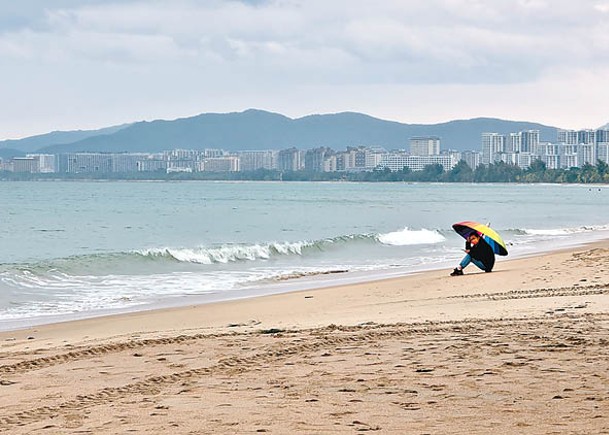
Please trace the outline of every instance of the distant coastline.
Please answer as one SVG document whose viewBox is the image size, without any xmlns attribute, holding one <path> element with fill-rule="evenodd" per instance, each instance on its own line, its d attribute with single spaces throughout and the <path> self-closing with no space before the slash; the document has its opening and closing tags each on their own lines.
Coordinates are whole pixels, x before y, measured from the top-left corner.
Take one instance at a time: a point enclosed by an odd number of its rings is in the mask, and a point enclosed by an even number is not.
<svg viewBox="0 0 609 435">
<path fill-rule="evenodd" d="M 286 181 L 337 182 L 422 182 L 461 183 L 547 183 L 570 184 L 609 184 L 609 164 L 599 160 L 596 165 L 587 165 L 565 169 L 549 169 L 540 161 L 535 162 L 530 168 L 524 169 L 502 162 L 477 167 L 473 171 L 463 160 L 450 171 L 444 171 L 441 165 L 429 165 L 420 171 L 403 170 L 394 172 L 388 169 L 371 171 L 349 172 L 282 171 L 261 169 L 252 171 L 234 172 L 176 172 L 168 173 L 164 171 L 144 172 L 113 173 L 18 173 L 7 171 L 0 171 L 0 181 L 45 181 L 96 180 L 169 181 L 204 180 L 215 181 Z"/>
</svg>

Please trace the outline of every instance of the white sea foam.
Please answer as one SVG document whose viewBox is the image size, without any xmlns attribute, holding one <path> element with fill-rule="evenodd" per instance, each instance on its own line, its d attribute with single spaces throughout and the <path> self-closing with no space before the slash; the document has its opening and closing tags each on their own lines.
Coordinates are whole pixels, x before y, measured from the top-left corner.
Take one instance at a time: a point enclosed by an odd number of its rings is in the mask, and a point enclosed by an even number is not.
<svg viewBox="0 0 609 435">
<path fill-rule="evenodd" d="M 295 242 L 291 243 L 287 242 L 283 243 L 274 242 L 269 244 L 235 245 L 225 245 L 217 247 L 208 248 L 204 247 L 192 249 L 186 248 L 172 248 L 152 249 L 139 251 L 140 254 L 146 256 L 167 256 L 181 262 L 203 264 L 207 265 L 217 263 L 223 264 L 240 261 L 252 261 L 260 259 L 265 260 L 271 258 L 272 254 L 289 255 L 301 255 L 304 248 L 312 244 L 308 242 Z"/>
<path fill-rule="evenodd" d="M 605 231 L 609 230 L 609 225 L 602 225 L 598 226 L 586 226 L 570 228 L 539 229 L 524 229 L 525 234 L 535 236 L 566 236 L 575 234 L 582 233 L 597 231 Z"/>
<path fill-rule="evenodd" d="M 445 240 L 445 237 L 436 231 L 426 229 L 416 230 L 412 230 L 406 227 L 402 230 L 378 235 L 378 241 L 386 245 L 401 246 L 439 243 Z"/>
</svg>

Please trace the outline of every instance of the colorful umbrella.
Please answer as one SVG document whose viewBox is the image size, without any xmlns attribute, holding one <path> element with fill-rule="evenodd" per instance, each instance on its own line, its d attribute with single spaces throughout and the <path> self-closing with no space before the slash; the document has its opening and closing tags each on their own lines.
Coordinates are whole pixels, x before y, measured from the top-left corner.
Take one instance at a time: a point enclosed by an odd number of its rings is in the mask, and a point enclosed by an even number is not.
<svg viewBox="0 0 609 435">
<path fill-rule="evenodd" d="M 464 221 L 452 225 L 453 229 L 466 240 L 471 233 L 475 232 L 479 232 L 497 255 L 506 256 L 508 253 L 505 243 L 501 237 L 492 229 L 485 225 L 472 221 Z"/>
</svg>

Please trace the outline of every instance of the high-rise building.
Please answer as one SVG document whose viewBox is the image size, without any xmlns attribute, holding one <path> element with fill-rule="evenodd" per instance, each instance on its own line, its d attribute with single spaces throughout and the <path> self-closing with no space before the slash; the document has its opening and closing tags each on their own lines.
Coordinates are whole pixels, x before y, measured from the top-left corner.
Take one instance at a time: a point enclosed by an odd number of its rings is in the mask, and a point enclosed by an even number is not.
<svg viewBox="0 0 609 435">
<path fill-rule="evenodd" d="M 594 143 L 582 143 L 577 146 L 578 162 L 579 165 L 589 164 L 592 165 L 596 165 L 597 161 L 597 145 Z"/>
<path fill-rule="evenodd" d="M 506 145 L 505 152 L 512 153 L 518 153 L 522 151 L 522 132 L 516 133 L 510 133 L 507 139 Z"/>
<path fill-rule="evenodd" d="M 421 156 L 440 155 L 440 138 L 435 136 L 422 136 L 420 137 L 414 137 L 410 138 L 410 154 L 414 156 Z"/>
<path fill-rule="evenodd" d="M 572 130 L 562 130 L 562 129 L 557 131 L 557 142 L 560 143 L 570 145 L 574 145 L 578 143 L 578 136 L 576 131 Z"/>
<path fill-rule="evenodd" d="M 543 161 L 548 169 L 558 169 L 561 167 L 560 150 L 562 145 L 554 143 L 540 143 L 538 150 L 539 159 Z"/>
<path fill-rule="evenodd" d="M 302 164 L 301 151 L 293 147 L 293 148 L 281 150 L 278 154 L 277 163 L 277 169 L 281 171 L 298 171 L 302 169 Z"/>
<path fill-rule="evenodd" d="M 521 136 L 521 146 L 519 152 L 531 153 L 535 154 L 539 145 L 540 141 L 540 134 L 539 130 L 529 130 L 520 132 Z"/>
<path fill-rule="evenodd" d="M 324 163 L 326 156 L 330 153 L 330 149 L 323 147 L 318 148 L 310 149 L 305 152 L 304 159 L 304 169 L 308 171 L 315 172 L 322 172 L 324 168 Z"/>
<path fill-rule="evenodd" d="M 609 163 L 609 128 L 603 128 L 597 130 L 595 135 L 596 143 L 596 156 L 597 160 L 600 160 L 606 163 Z"/>
<path fill-rule="evenodd" d="M 505 148 L 506 136 L 496 133 L 492 133 L 482 133 L 482 164 L 487 165 L 501 160 L 501 154 L 505 152 Z"/>
<path fill-rule="evenodd" d="M 568 145 L 591 144 L 598 142 L 596 139 L 597 131 L 593 130 L 558 130 L 558 142 L 563 143 Z"/>
<path fill-rule="evenodd" d="M 576 144 L 563 144 L 560 148 L 560 154 L 561 152 L 560 159 L 562 168 L 566 168 L 579 167 L 578 155 L 577 146 Z"/>
</svg>

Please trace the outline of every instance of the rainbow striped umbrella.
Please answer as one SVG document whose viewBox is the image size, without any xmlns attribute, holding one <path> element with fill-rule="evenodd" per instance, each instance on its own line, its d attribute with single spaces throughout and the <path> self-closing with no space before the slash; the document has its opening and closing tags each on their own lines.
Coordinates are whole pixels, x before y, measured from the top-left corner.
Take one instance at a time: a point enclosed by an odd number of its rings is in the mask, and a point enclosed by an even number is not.
<svg viewBox="0 0 609 435">
<path fill-rule="evenodd" d="M 502 256 L 509 255 L 504 240 L 494 230 L 487 226 L 473 221 L 464 221 L 452 225 L 454 230 L 465 239 L 473 232 L 477 232 L 482 235 L 484 239 L 491 247 L 496 254 Z"/>
</svg>

